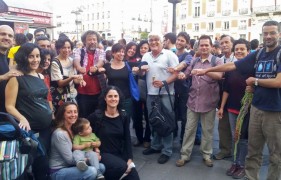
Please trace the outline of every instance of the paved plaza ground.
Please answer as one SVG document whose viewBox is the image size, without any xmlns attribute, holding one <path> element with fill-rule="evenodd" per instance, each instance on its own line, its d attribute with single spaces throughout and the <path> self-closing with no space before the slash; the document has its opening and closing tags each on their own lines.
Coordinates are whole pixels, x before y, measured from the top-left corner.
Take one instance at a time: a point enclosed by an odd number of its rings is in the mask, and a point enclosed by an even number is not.
<svg viewBox="0 0 281 180">
<path fill-rule="evenodd" d="M 202 157 L 199 151 L 199 146 L 194 146 L 191 161 L 182 167 L 176 167 L 175 162 L 180 156 L 180 147 L 179 140 L 175 138 L 174 145 L 173 154 L 169 161 L 165 164 L 158 164 L 157 160 L 160 154 L 146 155 L 148 156 L 143 155 L 142 152 L 145 149 L 142 147 L 133 147 L 134 162 L 139 173 L 141 180 L 229 180 L 234 178 L 225 175 L 226 171 L 230 166 L 231 164 L 231 159 L 219 160 L 214 160 L 214 166 L 211 168 L 207 167 L 203 164 Z M 260 180 L 265 180 L 267 172 L 268 166 L 268 151 L 265 147 L 264 154 L 264 160 L 260 175 Z M 218 153 L 219 141 L 218 132 L 217 130 L 218 120 L 216 120 L 216 124 L 214 132 L 214 144 L 213 142 L 214 153 Z M 134 142 L 136 139 L 135 134 L 133 129 L 131 129 L 132 139 Z"/>
</svg>

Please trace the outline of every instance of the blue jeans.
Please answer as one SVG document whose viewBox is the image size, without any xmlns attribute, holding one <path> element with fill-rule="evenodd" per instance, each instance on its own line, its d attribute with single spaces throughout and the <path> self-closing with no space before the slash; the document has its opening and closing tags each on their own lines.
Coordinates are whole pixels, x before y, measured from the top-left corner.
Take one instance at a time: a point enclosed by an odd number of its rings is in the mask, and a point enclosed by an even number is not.
<svg viewBox="0 0 281 180">
<path fill-rule="evenodd" d="M 151 148 L 157 150 L 161 150 L 162 148 L 162 154 L 164 154 L 168 156 L 170 156 L 172 155 L 173 143 L 173 133 L 166 137 L 162 137 L 160 136 L 155 132 L 154 132 L 152 128 L 152 133 L 153 135 L 151 143 Z M 158 108 L 161 109 L 161 105 L 163 105 L 166 107 L 169 112 L 174 114 L 174 112 L 172 108 L 170 103 L 169 96 L 167 95 L 161 95 L 161 97 L 160 97 L 157 95 L 148 95 L 147 98 L 147 105 L 148 113 L 149 115 L 152 109 L 151 102 L 155 100 Z M 174 102 L 174 97 L 175 96 L 171 95 L 172 105 Z"/>
<path fill-rule="evenodd" d="M 234 159 L 233 159 L 233 163 L 234 163 L 241 166 L 245 166 L 245 161 L 248 150 L 248 140 L 246 139 L 240 139 L 237 146 L 236 157 L 235 161 Z M 234 154 L 234 146 L 235 144 L 234 139 L 236 127 L 236 123 L 238 115 L 230 112 L 228 112 L 230 126 L 231 130 L 232 138 L 232 148 L 233 156 Z"/>
<path fill-rule="evenodd" d="M 52 180 L 71 180 L 69 179 L 76 180 L 95 180 L 97 175 L 97 170 L 93 166 L 89 166 L 87 170 L 85 171 L 80 171 L 77 167 L 73 166 L 75 167 L 71 167 L 63 168 L 51 174 L 50 176 Z M 100 170 L 103 174 L 105 171 L 105 167 L 104 165 L 100 163 Z"/>
</svg>

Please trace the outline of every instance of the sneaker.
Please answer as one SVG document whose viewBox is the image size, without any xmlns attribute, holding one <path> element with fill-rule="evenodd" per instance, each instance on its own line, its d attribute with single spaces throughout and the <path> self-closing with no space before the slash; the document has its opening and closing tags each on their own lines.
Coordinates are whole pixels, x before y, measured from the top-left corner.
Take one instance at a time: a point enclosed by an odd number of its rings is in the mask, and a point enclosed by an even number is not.
<svg viewBox="0 0 281 180">
<path fill-rule="evenodd" d="M 240 179 L 244 177 L 245 175 L 245 168 L 241 166 L 238 166 L 236 171 L 233 173 L 232 178 L 236 179 Z"/>
<path fill-rule="evenodd" d="M 186 163 L 190 161 L 191 160 L 189 160 L 180 159 L 176 161 L 176 165 L 177 167 L 181 167 L 185 165 Z"/>
<path fill-rule="evenodd" d="M 151 148 L 147 148 L 149 149 L 145 149 L 143 152 L 143 155 L 150 155 L 156 153 L 161 153 L 161 150 L 156 150 Z"/>
<path fill-rule="evenodd" d="M 204 164 L 208 167 L 213 167 L 213 163 L 211 159 L 209 158 L 205 158 L 207 159 L 203 159 Z"/>
<path fill-rule="evenodd" d="M 102 174 L 98 174 L 96 178 L 98 180 L 105 180 L 105 178 Z"/>
<path fill-rule="evenodd" d="M 235 164 L 231 164 L 233 165 L 226 171 L 226 175 L 228 176 L 232 176 L 237 169 L 239 167 Z"/>
<path fill-rule="evenodd" d="M 76 163 L 76 167 L 81 171 L 86 171 L 88 168 L 88 166 L 85 161 L 79 161 Z"/>
<path fill-rule="evenodd" d="M 218 160 L 222 160 L 222 159 L 231 157 L 231 154 L 227 154 L 222 152 L 220 152 L 212 157 L 214 158 L 212 159 Z"/>
<path fill-rule="evenodd" d="M 163 164 L 167 162 L 168 161 L 170 157 L 164 154 L 160 154 L 162 155 L 158 158 L 158 163 L 161 164 Z"/>
</svg>

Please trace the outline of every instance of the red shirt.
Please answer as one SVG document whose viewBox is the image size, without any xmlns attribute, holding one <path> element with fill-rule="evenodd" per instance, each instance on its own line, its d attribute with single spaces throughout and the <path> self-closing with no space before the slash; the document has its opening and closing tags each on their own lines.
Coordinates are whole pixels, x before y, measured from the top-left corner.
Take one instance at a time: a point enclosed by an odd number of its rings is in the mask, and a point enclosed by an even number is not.
<svg viewBox="0 0 281 180">
<path fill-rule="evenodd" d="M 84 81 L 86 82 L 86 86 L 85 87 L 81 87 L 80 84 L 77 89 L 79 94 L 90 95 L 96 95 L 100 93 L 101 91 L 101 89 L 99 81 L 97 77 L 98 76 L 90 76 L 86 73 L 83 76 Z M 88 58 L 88 62 L 86 67 L 86 71 L 87 73 L 92 65 L 93 67 L 94 65 L 94 61 L 95 61 L 93 53 L 87 52 Z"/>
<path fill-rule="evenodd" d="M 50 91 L 50 76 L 47 74 L 43 74 L 44 76 L 44 82 L 48 89 L 48 93 L 47 98 L 48 101 L 52 101 L 52 97 Z"/>
</svg>

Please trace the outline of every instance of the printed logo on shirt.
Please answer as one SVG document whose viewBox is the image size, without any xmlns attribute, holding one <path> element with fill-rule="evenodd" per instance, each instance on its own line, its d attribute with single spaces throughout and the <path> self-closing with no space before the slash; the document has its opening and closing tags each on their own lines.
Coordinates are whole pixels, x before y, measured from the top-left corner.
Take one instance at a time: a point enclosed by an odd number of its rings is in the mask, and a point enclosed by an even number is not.
<svg viewBox="0 0 281 180">
<path fill-rule="evenodd" d="M 256 77 L 259 78 L 263 79 L 274 78 L 276 77 L 276 73 L 277 67 L 276 62 L 275 64 L 274 60 L 268 60 L 264 61 L 258 61 L 257 66 L 256 73 Z"/>
</svg>

